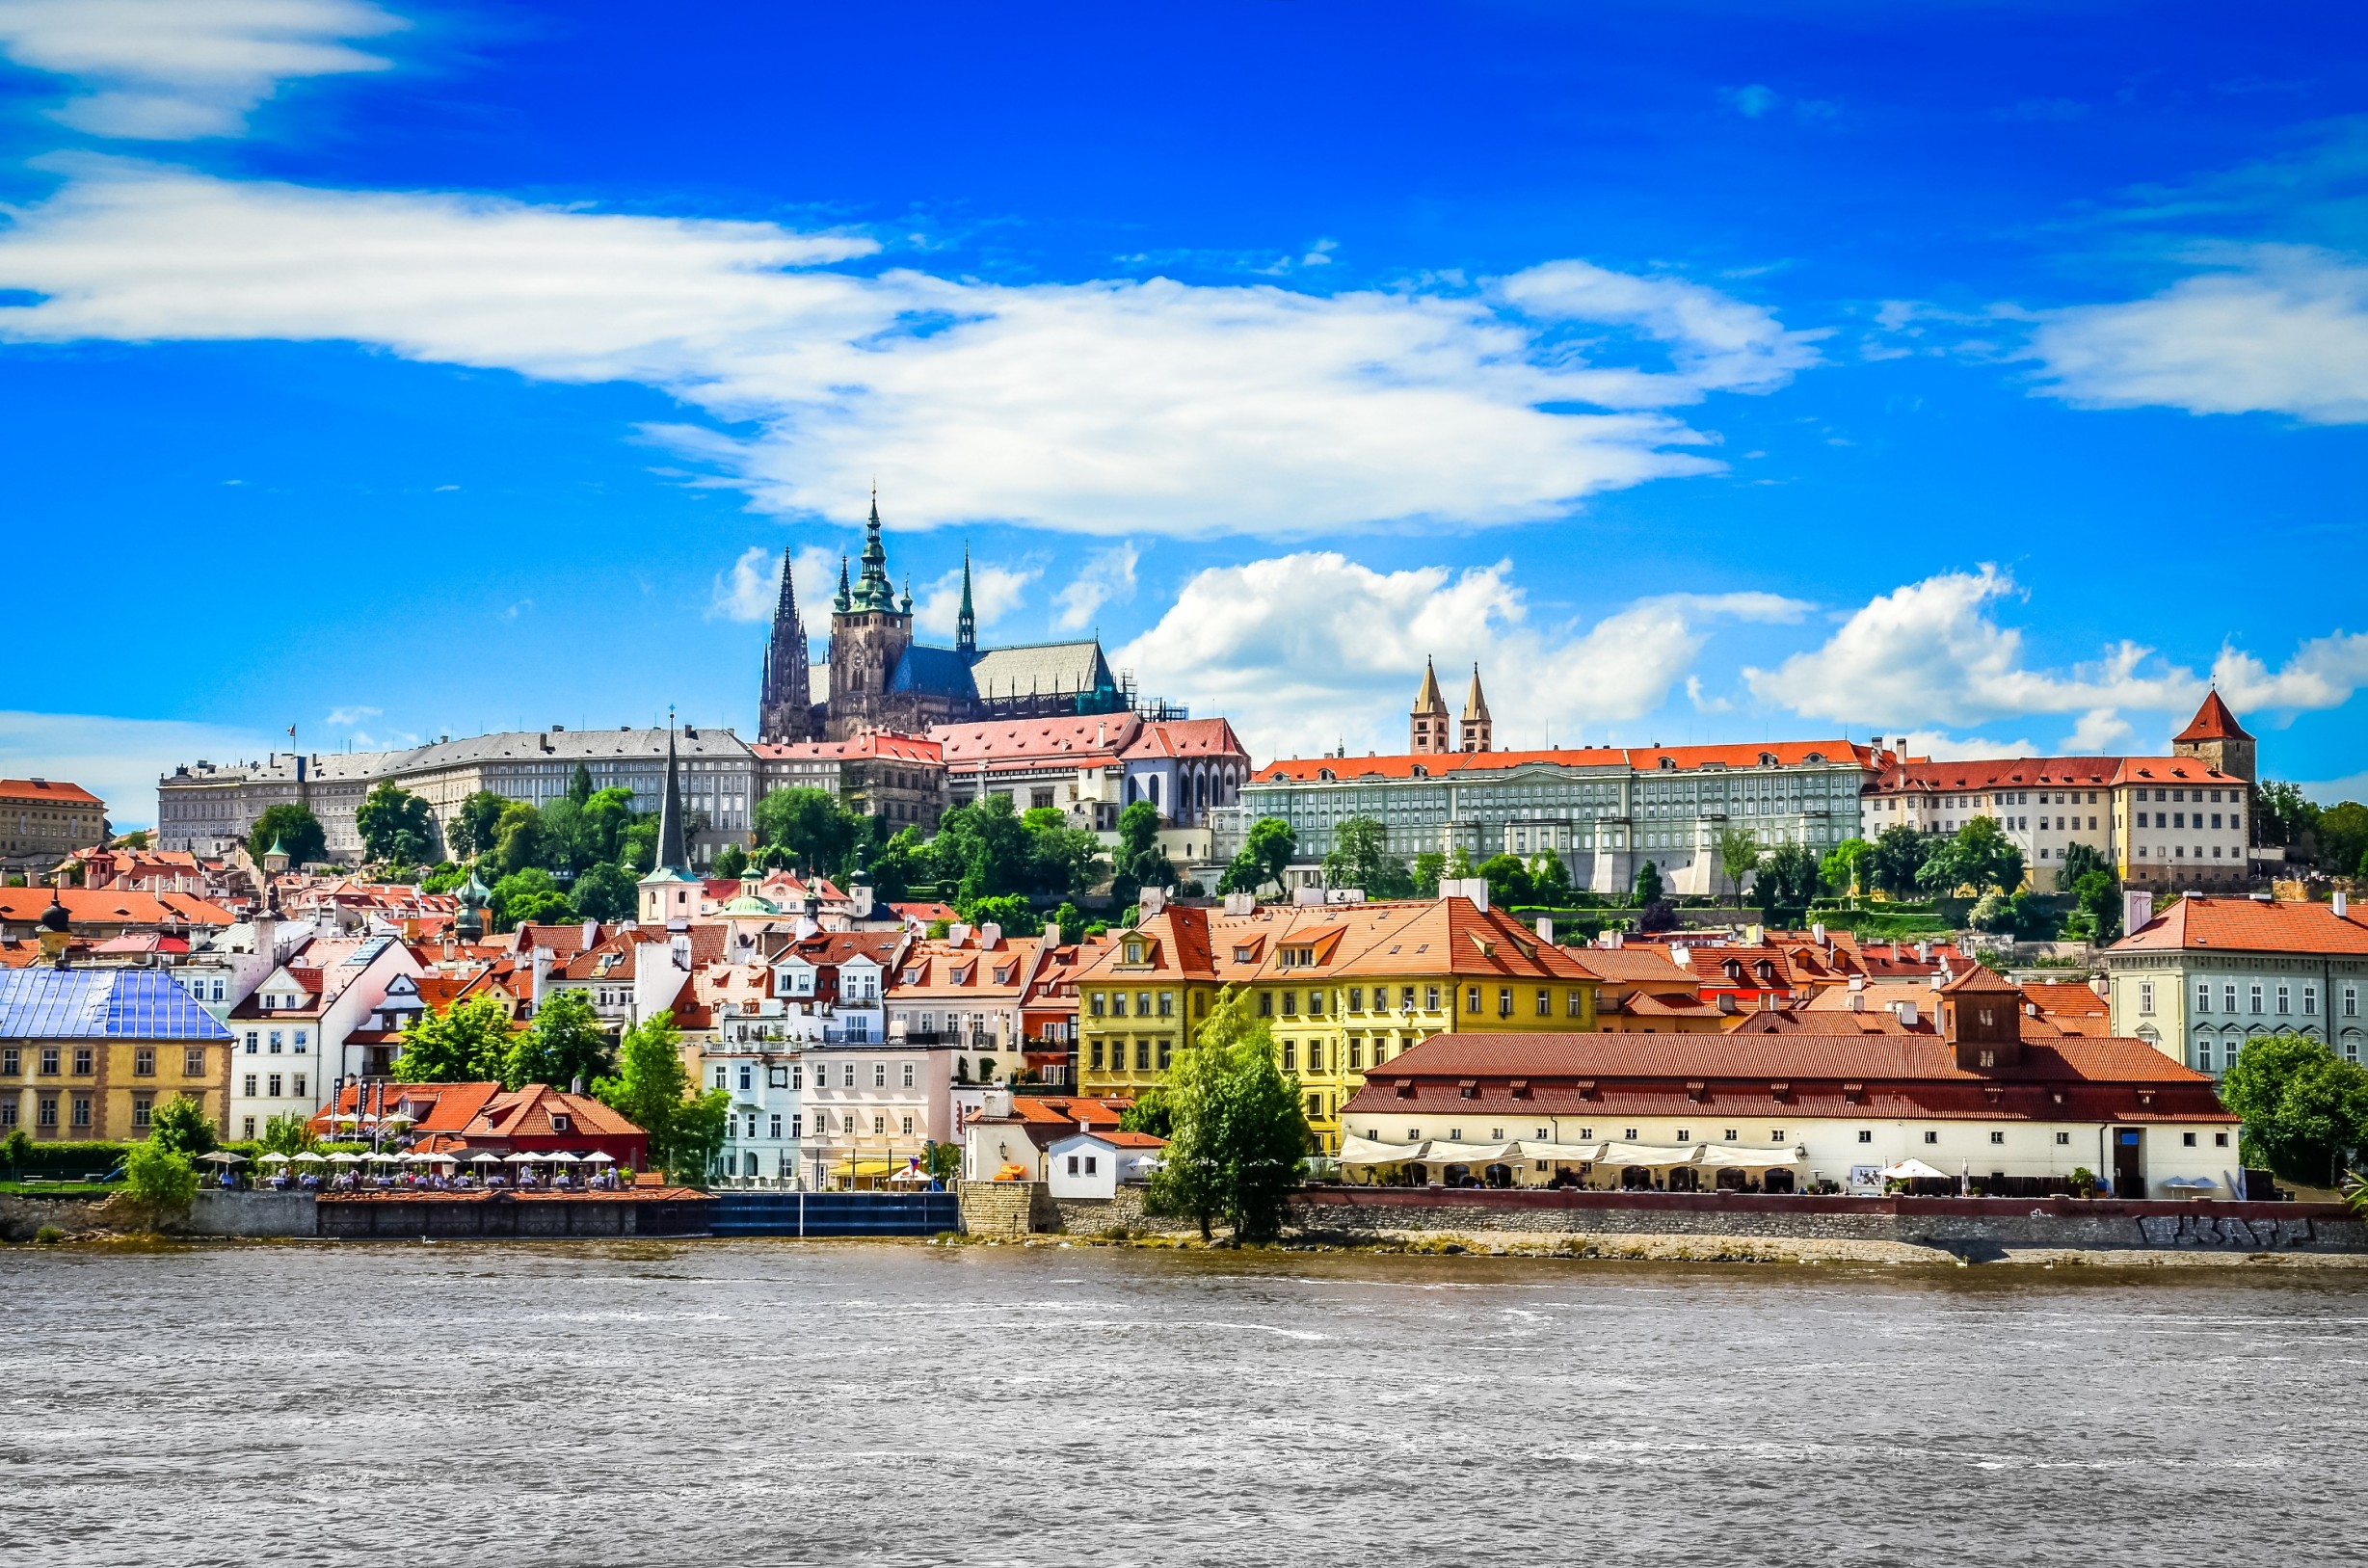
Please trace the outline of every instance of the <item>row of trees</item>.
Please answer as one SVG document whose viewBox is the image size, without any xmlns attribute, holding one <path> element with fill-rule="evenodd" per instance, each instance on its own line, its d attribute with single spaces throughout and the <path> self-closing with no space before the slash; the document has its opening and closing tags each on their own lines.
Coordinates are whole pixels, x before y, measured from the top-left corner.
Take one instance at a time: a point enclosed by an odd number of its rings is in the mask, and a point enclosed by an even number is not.
<svg viewBox="0 0 2368 1568">
<path fill-rule="evenodd" d="M 2257 842 L 2287 847 L 2290 857 L 2333 875 L 2368 877 L 2368 806 L 2347 800 L 2324 809 L 2309 801 L 2293 783 L 2264 781 L 2255 791 L 2254 836 Z"/>
</svg>

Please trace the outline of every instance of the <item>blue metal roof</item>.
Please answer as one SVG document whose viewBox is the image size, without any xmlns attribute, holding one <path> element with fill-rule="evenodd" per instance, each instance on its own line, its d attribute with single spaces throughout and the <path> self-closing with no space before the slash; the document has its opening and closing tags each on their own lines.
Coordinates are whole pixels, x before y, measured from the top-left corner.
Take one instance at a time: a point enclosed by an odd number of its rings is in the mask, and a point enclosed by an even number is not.
<svg viewBox="0 0 2368 1568">
<path fill-rule="evenodd" d="M 205 1041 L 229 1040 L 229 1031 L 200 1006 L 172 974 L 152 970 L 67 970 L 41 967 L 0 971 L 0 1039 L 119 1039 Z"/>
<path fill-rule="evenodd" d="M 917 644 L 907 646 L 887 688 L 891 693 L 915 693 L 974 700 L 977 694 L 968 660 L 958 651 Z"/>
</svg>

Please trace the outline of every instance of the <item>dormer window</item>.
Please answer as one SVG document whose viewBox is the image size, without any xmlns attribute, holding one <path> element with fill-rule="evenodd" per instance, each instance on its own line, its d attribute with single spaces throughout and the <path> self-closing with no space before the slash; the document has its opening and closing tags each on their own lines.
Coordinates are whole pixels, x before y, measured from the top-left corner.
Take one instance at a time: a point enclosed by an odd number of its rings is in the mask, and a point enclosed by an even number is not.
<svg viewBox="0 0 2368 1568">
<path fill-rule="evenodd" d="M 554 1133 L 567 1134 L 572 1132 L 572 1116 L 565 1114 L 555 1114 L 550 1117 L 551 1128 Z"/>
<path fill-rule="evenodd" d="M 1138 942 L 1129 942 L 1126 945 L 1126 963 L 1132 965 L 1138 965 L 1144 962 L 1144 944 Z"/>
</svg>

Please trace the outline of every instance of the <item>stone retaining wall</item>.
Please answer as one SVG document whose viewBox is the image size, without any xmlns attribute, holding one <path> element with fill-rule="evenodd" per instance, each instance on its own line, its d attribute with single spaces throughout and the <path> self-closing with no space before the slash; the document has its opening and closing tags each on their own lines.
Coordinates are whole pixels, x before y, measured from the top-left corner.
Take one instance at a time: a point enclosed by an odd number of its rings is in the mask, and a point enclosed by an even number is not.
<svg viewBox="0 0 2368 1568">
<path fill-rule="evenodd" d="M 675 1190 L 660 1196 L 571 1197 L 496 1194 L 470 1197 L 328 1196 L 317 1199 L 317 1235 L 329 1238 L 533 1238 L 706 1236 L 712 1201 L 704 1195 Z"/>
<path fill-rule="evenodd" d="M 1067 1234 L 1090 1236 L 1120 1229 L 1134 1233 L 1198 1234 L 1198 1226 L 1189 1220 L 1145 1214 L 1145 1188 L 1140 1185 L 1121 1185 L 1112 1200 L 1054 1198 L 1059 1229 Z"/>
<path fill-rule="evenodd" d="M 67 1233 L 107 1228 L 108 1222 L 104 1212 L 109 1198 L 0 1195 L 0 1241 L 16 1242 L 31 1241 L 41 1228 L 53 1226 Z"/>
<path fill-rule="evenodd" d="M 2098 1250 L 2191 1247 L 2368 1253 L 2368 1227 L 2340 1205 L 2091 1200 L 1937 1199 L 1485 1190 L 1315 1188 L 1299 1195 L 1291 1222 L 1308 1235 L 1353 1237 L 1414 1230 L 1444 1233 L 1537 1232 L 1582 1235 L 1673 1235 L 1902 1242 L 1937 1246 Z"/>
<path fill-rule="evenodd" d="M 976 1236 L 1024 1236 L 1037 1231 L 1054 1230 L 1060 1223 L 1060 1214 L 1043 1183 L 963 1181 L 957 1186 L 963 1233 Z"/>
<path fill-rule="evenodd" d="M 186 1217 L 167 1227 L 176 1234 L 219 1237 L 312 1237 L 319 1234 L 316 1212 L 317 1195 L 309 1192 L 285 1192 L 267 1190 L 209 1191 L 200 1189 Z"/>
</svg>

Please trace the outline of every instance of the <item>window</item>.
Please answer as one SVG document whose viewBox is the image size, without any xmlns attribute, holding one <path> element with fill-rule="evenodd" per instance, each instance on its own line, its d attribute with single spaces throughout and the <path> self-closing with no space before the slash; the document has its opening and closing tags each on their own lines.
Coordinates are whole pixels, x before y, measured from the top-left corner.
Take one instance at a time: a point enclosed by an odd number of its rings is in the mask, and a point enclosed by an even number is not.
<svg viewBox="0 0 2368 1568">
<path fill-rule="evenodd" d="M 2223 1131 L 2215 1133 L 2215 1147 L 2225 1148 L 2229 1145 L 2229 1134 Z"/>
<path fill-rule="evenodd" d="M 1089 1010 L 1090 1016 L 1098 1018 L 1104 1016 L 1105 1000 L 1104 993 L 1096 992 L 1089 995 Z"/>
<path fill-rule="evenodd" d="M 1096 1038 L 1090 1044 L 1090 1067 L 1094 1070 L 1102 1070 L 1104 1065 L 1104 1047 L 1102 1039 Z"/>
<path fill-rule="evenodd" d="M 1926 1130 L 1923 1135 L 1923 1142 L 1928 1145 L 1936 1145 L 1939 1140 L 1937 1130 Z"/>
<path fill-rule="evenodd" d="M 2237 1011 L 2238 991 L 2235 983 L 2226 983 L 2222 989 L 2222 1010 L 2232 1014 Z"/>
<path fill-rule="evenodd" d="M 72 1126 L 78 1129 L 89 1129 L 92 1125 L 92 1100 L 87 1097 L 75 1097 L 72 1102 L 71 1113 L 72 1117 Z"/>
<path fill-rule="evenodd" d="M 885 1088 L 887 1084 L 887 1064 L 883 1062 L 873 1062 L 872 1067 L 872 1086 L 876 1088 Z"/>
<path fill-rule="evenodd" d="M 2154 1011 L 2154 987 L 2151 981 L 2141 981 L 2139 987 L 2139 1012 L 2143 1015 L 2151 1015 Z"/>
<path fill-rule="evenodd" d="M 1771 1143 L 1782 1145 L 1786 1140 L 1784 1129 L 1771 1129 Z"/>
<path fill-rule="evenodd" d="M 266 1093 L 269 1098 L 281 1098 L 283 1093 L 282 1087 L 283 1079 L 281 1075 L 275 1074 L 268 1076 Z"/>
<path fill-rule="evenodd" d="M 21 1069 L 21 1056 L 18 1048 L 8 1048 L 0 1050 L 0 1076 L 13 1077 L 19 1076 Z"/>
<path fill-rule="evenodd" d="M 75 1076 L 90 1076 L 93 1071 L 93 1050 L 90 1048 L 75 1048 L 73 1054 L 73 1072 Z"/>
<path fill-rule="evenodd" d="M 2198 982 L 2196 986 L 2195 1008 L 2198 1012 L 2211 1012 L 2211 987 L 2209 982 Z"/>
<path fill-rule="evenodd" d="M 2301 989 L 2301 1014 L 2306 1017 L 2315 1017 L 2317 1013 L 2317 997 L 2315 985 L 2306 984 Z"/>
<path fill-rule="evenodd" d="M 155 1052 L 153 1047 L 145 1047 L 136 1049 L 134 1056 L 134 1075 L 140 1076 L 153 1076 L 155 1073 Z"/>
<path fill-rule="evenodd" d="M 300 1028 L 293 1032 L 293 1052 L 302 1054 L 307 1051 L 308 1030 Z"/>
<path fill-rule="evenodd" d="M 1147 1040 L 1139 1039 L 1134 1042 L 1134 1069 L 1139 1072 L 1148 1072 L 1151 1068 L 1151 1043 Z"/>
<path fill-rule="evenodd" d="M 2197 1135 L 2192 1131 L 2182 1133 L 2183 1147 L 2193 1148 L 2197 1146 Z"/>
<path fill-rule="evenodd" d="M 2256 1015 L 2263 1012 L 2264 987 L 2258 982 L 2253 982 L 2248 987 L 2249 1011 Z"/>
<path fill-rule="evenodd" d="M 722 1064 L 717 1064 L 714 1069 L 714 1088 L 721 1090 L 728 1090 L 728 1068 Z"/>
<path fill-rule="evenodd" d="M 242 1117 L 242 1137 L 251 1140 L 256 1136 L 255 1117 L 251 1116 Z M 5 1107 L 10 1114 L 0 1120 L 13 1121 L 13 1105 Z"/>
<path fill-rule="evenodd" d="M 803 1113 L 793 1113 L 789 1119 L 790 1129 L 789 1136 L 793 1139 L 801 1139 L 803 1135 Z"/>
<path fill-rule="evenodd" d="M 1348 1012 L 1359 1013 L 1364 1012 L 1364 992 L 1362 987 L 1349 987 L 1348 992 Z"/>
<path fill-rule="evenodd" d="M 1479 987 L 1474 986 L 1467 989 L 1466 1012 L 1476 1016 L 1482 1011 L 1482 993 Z"/>
<path fill-rule="evenodd" d="M 901 1117 L 901 1135 L 908 1137 L 912 1136 L 914 1132 L 914 1118 L 909 1114 Z"/>
<path fill-rule="evenodd" d="M 60 1071 L 61 1052 L 58 1047 L 41 1048 L 40 1071 L 42 1076 L 57 1076 Z"/>
<path fill-rule="evenodd" d="M 2290 1013 L 2290 988 L 2284 984 L 2278 984 L 2275 989 L 2275 1012 L 2279 1015 L 2286 1015 Z"/>
<path fill-rule="evenodd" d="M 1281 994 L 1281 1014 L 1287 1018 L 1297 1017 L 1297 993 L 1293 991 L 1286 991 Z"/>
<path fill-rule="evenodd" d="M 2003 1145 L 2006 1141 L 2006 1133 L 2002 1130 L 1992 1130 L 1989 1135 L 1989 1140 L 1992 1145 Z"/>
<path fill-rule="evenodd" d="M 779 1113 L 771 1113 L 768 1119 L 768 1134 L 771 1139 L 778 1141 L 783 1137 L 783 1116 Z"/>
<path fill-rule="evenodd" d="M 2059 1146 L 2068 1146 L 2070 1142 L 2070 1132 L 2061 1130 L 2056 1133 L 2055 1140 Z"/>
<path fill-rule="evenodd" d="M 258 1075 L 252 1073 L 244 1075 L 242 1081 L 242 1093 L 245 1098 L 253 1098 L 257 1096 L 259 1079 Z"/>
<path fill-rule="evenodd" d="M 1683 1144 L 1691 1142 L 1690 1129 L 1681 1128 L 1676 1129 L 1675 1136 L 1676 1142 Z"/>
<path fill-rule="evenodd" d="M 875 1115 L 872 1120 L 872 1132 L 874 1136 L 885 1136 L 886 1119 L 884 1115 Z"/>
<path fill-rule="evenodd" d="M 1258 997 L 1258 1009 L 1260 1017 L 1273 1017 L 1273 993 L 1262 990 Z"/>
<path fill-rule="evenodd" d="M 1513 1012 L 1513 990 L 1508 987 L 1501 987 L 1499 991 L 1498 1007 L 1498 1015 L 1502 1018 L 1509 1018 Z"/>
<path fill-rule="evenodd" d="M 1583 1016 L 1583 991 L 1574 989 L 1567 994 L 1566 1013 L 1569 1018 L 1580 1018 Z"/>
<path fill-rule="evenodd" d="M 1873 1140 L 1873 1130 L 1861 1129 L 1857 1133 L 1857 1141 L 1861 1144 L 1871 1144 Z"/>
<path fill-rule="evenodd" d="M 1281 1043 L 1282 1070 L 1286 1073 L 1297 1072 L 1297 1049 L 1295 1041 L 1286 1040 Z"/>
<path fill-rule="evenodd" d="M 1153 1007 L 1152 994 L 1148 991 L 1135 994 L 1135 1016 L 1146 1017 L 1151 1015 Z"/>
<path fill-rule="evenodd" d="M 2199 1071 L 2208 1073 L 2213 1071 L 2213 1054 L 2211 1041 L 2201 1040 L 2196 1043 L 2195 1067 Z"/>
<path fill-rule="evenodd" d="M 2358 1017 L 2358 995 L 2356 986 L 2347 985 L 2343 993 L 2343 1017 Z M 7 1071 L 13 1072 L 13 1064 Z"/>
<path fill-rule="evenodd" d="M 842 1071 L 842 1087 L 851 1089 L 857 1086 L 857 1065 L 851 1061 L 843 1064 Z"/>
<path fill-rule="evenodd" d="M 1426 988 L 1425 997 L 1425 1010 L 1436 1013 L 1441 1010 L 1441 988 L 1435 985 Z M 1414 1010 L 1414 989 L 1406 986 L 1403 990 L 1403 1010 L 1410 1012 Z"/>
<path fill-rule="evenodd" d="M 1157 1006 L 1158 1016 L 1165 1018 L 1174 1016 L 1174 994 L 1169 991 L 1160 991 L 1157 997 Z"/>
<path fill-rule="evenodd" d="M 270 1053 L 278 1054 L 283 1051 L 283 1036 L 282 1031 L 275 1029 L 268 1032 L 268 1050 Z"/>
<path fill-rule="evenodd" d="M 1066 1157 L 1066 1174 L 1073 1178 L 1080 1175 L 1080 1156 L 1072 1155 Z"/>
<path fill-rule="evenodd" d="M 1552 1016 L 1551 994 L 1548 990 L 1540 989 L 1535 994 L 1535 1013 L 1537 1017 L 1548 1018 Z"/>
<path fill-rule="evenodd" d="M 1164 1072 L 1170 1067 L 1172 1058 L 1172 1041 L 1162 1037 L 1157 1044 L 1157 1065 L 1159 1070 Z"/>
<path fill-rule="evenodd" d="M 39 1099 L 37 1109 L 37 1126 L 54 1129 L 58 1124 L 58 1099 L 54 1096 L 43 1096 Z"/>
<path fill-rule="evenodd" d="M 754 1092 L 754 1064 L 739 1064 L 737 1076 L 739 1091 Z"/>
</svg>

